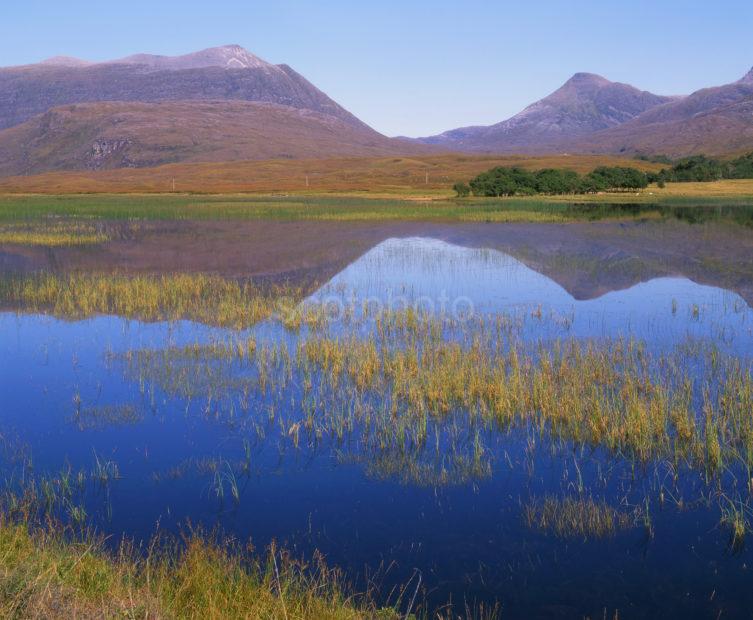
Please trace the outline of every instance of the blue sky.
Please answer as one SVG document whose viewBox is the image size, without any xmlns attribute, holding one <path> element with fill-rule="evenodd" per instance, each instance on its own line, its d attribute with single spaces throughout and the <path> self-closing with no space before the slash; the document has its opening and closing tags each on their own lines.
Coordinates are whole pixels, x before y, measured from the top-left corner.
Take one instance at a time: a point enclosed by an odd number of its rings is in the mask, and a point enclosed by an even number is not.
<svg viewBox="0 0 753 620">
<path fill-rule="evenodd" d="M 385 0 L 371 3 L 345 0 L 187 1 L 129 0 L 124 2 L 27 0 L 3 7 L 0 16 L 0 65 L 25 64 L 58 54 L 102 61 L 139 52 L 178 54 L 227 43 L 237 43 L 273 63 L 287 63 L 371 126 L 388 135 L 427 135 L 463 125 L 497 123 L 555 89 L 574 72 L 589 71 L 662 94 L 677 94 L 738 79 L 753 65 L 753 3 L 749 0 L 623 2 L 586 0 L 510 2 Z"/>
</svg>

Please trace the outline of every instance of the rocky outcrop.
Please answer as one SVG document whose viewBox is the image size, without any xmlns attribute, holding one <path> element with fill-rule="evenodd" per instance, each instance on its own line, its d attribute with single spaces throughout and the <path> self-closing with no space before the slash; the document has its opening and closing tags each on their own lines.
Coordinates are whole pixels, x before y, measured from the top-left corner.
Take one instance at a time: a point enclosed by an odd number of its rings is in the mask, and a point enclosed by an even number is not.
<svg viewBox="0 0 753 620">
<path fill-rule="evenodd" d="M 96 170 L 104 168 L 121 167 L 136 167 L 135 163 L 129 160 L 127 156 L 127 148 L 132 145 L 133 141 L 127 138 L 99 138 L 93 143 L 84 163 L 84 168 L 92 170 Z"/>
</svg>

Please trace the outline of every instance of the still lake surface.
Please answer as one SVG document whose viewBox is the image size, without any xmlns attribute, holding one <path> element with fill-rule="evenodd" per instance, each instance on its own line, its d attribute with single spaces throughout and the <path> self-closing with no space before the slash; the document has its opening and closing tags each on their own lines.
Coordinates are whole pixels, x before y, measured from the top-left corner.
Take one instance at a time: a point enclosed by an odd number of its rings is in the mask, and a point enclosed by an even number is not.
<svg viewBox="0 0 753 620">
<path fill-rule="evenodd" d="M 361 590 L 371 585 L 384 604 L 409 599 L 418 583 L 422 608 L 498 601 L 505 617 L 622 617 L 748 617 L 753 606 L 753 553 L 750 545 L 733 545 L 720 520 L 720 493 L 747 509 L 749 470 L 731 463 L 723 484 L 711 482 L 699 471 L 661 462 L 644 463 L 594 447 L 532 437 L 530 429 L 484 426 L 456 411 L 450 421 L 432 420 L 437 439 L 430 456 L 415 448 L 416 473 L 389 448 L 379 451 L 358 424 L 312 438 L 291 429 L 308 415 L 300 368 L 284 369 L 285 385 L 255 391 L 258 381 L 239 360 L 195 360 L 161 353 L 248 337 L 271 351 L 282 342 L 292 352 L 312 334 L 310 329 L 289 330 L 273 319 L 241 332 L 185 321 L 147 323 L 109 315 L 71 320 L 6 306 L 0 314 L 0 379 L 4 478 L 11 487 L 24 475 L 55 476 L 64 471 L 110 471 L 107 481 L 83 489 L 79 499 L 89 523 L 110 536 L 148 540 L 157 532 L 181 533 L 188 523 L 216 529 L 263 549 L 274 540 L 304 559 L 319 550 Z M 136 264 L 139 272 L 194 270 L 191 254 L 213 254 L 211 271 L 234 277 L 289 278 L 307 283 L 305 306 L 328 308 L 327 337 L 368 339 L 375 331 L 378 311 L 412 308 L 450 319 L 443 339 L 471 340 L 479 318 L 490 323 L 503 317 L 523 346 L 535 350 L 569 340 L 599 343 L 638 342 L 656 357 L 705 347 L 740 363 L 749 377 L 753 339 L 753 234 L 727 225 L 661 222 L 548 225 L 398 225 L 250 224 L 231 229 L 212 224 L 157 225 L 138 239 L 125 239 L 103 250 L 0 248 L 3 272 L 124 270 Z M 559 536 L 532 527 L 523 519 L 524 506 L 535 498 L 566 495 L 583 486 L 617 509 L 642 505 L 652 517 L 603 537 Z M 264 226 L 264 238 L 279 241 L 280 269 L 256 266 L 254 249 L 245 245 L 243 227 Z M 328 391 L 316 412 L 347 406 L 348 392 Z M 319 237 L 322 248 L 296 258 L 299 238 Z M 192 247 L 205 225 L 220 251 Z M 483 471 L 455 466 L 474 451 L 482 453 Z M 693 356 L 685 370 L 693 377 L 710 371 Z M 668 501 L 661 491 L 666 488 L 685 497 L 685 502 Z M 19 465 L 20 452 L 33 466 Z"/>
</svg>

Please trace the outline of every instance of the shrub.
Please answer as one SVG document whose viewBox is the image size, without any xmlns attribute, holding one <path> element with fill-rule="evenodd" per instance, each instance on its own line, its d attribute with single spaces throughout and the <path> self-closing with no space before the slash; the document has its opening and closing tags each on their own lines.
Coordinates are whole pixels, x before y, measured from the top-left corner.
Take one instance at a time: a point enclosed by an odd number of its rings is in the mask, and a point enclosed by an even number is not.
<svg viewBox="0 0 753 620">
<path fill-rule="evenodd" d="M 453 189 L 456 193 L 458 198 L 462 198 L 466 197 L 470 195 L 471 189 L 469 185 L 463 182 L 459 182 L 454 184 Z"/>
</svg>

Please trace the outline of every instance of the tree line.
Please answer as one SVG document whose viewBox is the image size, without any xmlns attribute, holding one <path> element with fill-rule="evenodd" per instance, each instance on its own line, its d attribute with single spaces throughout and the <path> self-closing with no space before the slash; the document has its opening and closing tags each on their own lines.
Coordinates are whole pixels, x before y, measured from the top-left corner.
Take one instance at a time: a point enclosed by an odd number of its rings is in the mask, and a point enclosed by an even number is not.
<svg viewBox="0 0 753 620">
<path fill-rule="evenodd" d="M 649 173 L 649 181 L 658 183 L 669 182 L 707 182 L 725 179 L 753 179 L 753 152 L 734 159 L 724 161 L 701 155 L 692 156 L 675 161 L 670 168 L 666 168 L 657 173 Z"/>
<path fill-rule="evenodd" d="M 644 172 L 635 168 L 602 166 L 585 175 L 581 175 L 571 170 L 551 168 L 531 171 L 516 167 L 496 167 L 482 173 L 467 183 L 456 183 L 453 187 L 459 197 L 473 196 L 486 197 L 580 194 L 589 194 L 601 192 L 632 191 L 645 188 L 651 183 L 656 183 L 662 188 L 666 182 L 707 182 L 725 179 L 753 179 L 753 152 L 730 160 L 720 160 L 701 155 L 683 158 L 672 162 L 665 156 L 646 157 L 641 155 L 637 158 L 645 161 L 668 162 L 672 165 L 657 172 Z"/>
<path fill-rule="evenodd" d="M 629 167 L 616 167 L 602 166 L 585 175 L 581 175 L 573 170 L 549 168 L 536 171 L 530 171 L 517 167 L 496 167 L 480 174 L 468 183 L 456 183 L 453 188 L 459 197 L 470 196 L 488 197 L 545 195 L 586 194 L 607 191 L 632 191 L 648 187 L 649 179 L 645 172 Z"/>
</svg>

